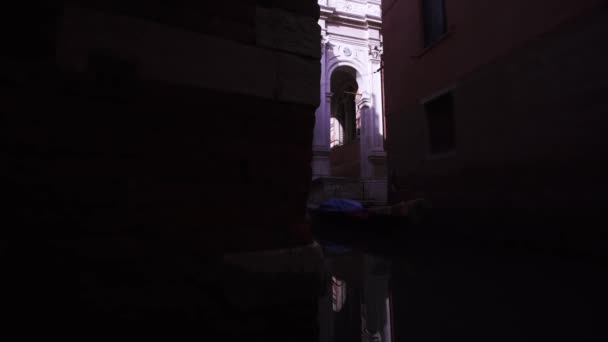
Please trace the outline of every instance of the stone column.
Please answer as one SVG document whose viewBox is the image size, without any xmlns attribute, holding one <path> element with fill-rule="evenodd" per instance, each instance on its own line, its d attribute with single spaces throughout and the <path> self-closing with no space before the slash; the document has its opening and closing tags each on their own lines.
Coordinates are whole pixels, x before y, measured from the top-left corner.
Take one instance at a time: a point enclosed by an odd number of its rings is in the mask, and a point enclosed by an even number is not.
<svg viewBox="0 0 608 342">
<path fill-rule="evenodd" d="M 361 124 L 360 143 L 361 167 L 361 179 L 371 178 L 373 174 L 373 171 L 368 161 L 368 157 L 372 149 L 373 143 L 374 128 L 373 125 L 373 119 L 372 100 L 370 96 L 367 92 L 364 92 L 358 96 L 357 103 L 357 108 L 360 113 Z"/>
<path fill-rule="evenodd" d="M 321 81 L 320 94 L 321 102 L 315 113 L 315 125 L 313 143 L 313 179 L 330 175 L 329 155 L 330 147 L 330 139 L 329 135 L 330 129 L 329 125 L 330 123 L 330 105 L 327 101 L 326 95 L 328 90 L 327 88 L 328 78 L 326 67 L 326 47 L 328 42 L 326 36 L 323 36 L 321 43 Z"/>
<path fill-rule="evenodd" d="M 370 64 L 372 68 L 371 81 L 372 103 L 371 105 L 373 109 L 373 131 L 372 144 L 371 148 L 374 154 L 384 154 L 383 145 L 383 127 L 382 88 L 382 82 L 380 69 L 381 67 L 381 60 L 382 48 L 379 42 L 370 42 L 369 49 Z"/>
<path fill-rule="evenodd" d="M 372 99 L 373 113 L 373 120 L 374 130 L 372 146 L 373 151 L 383 152 L 383 125 L 382 118 L 383 114 L 382 101 L 382 82 L 379 70 L 381 66 L 380 60 L 372 59 L 372 68 L 373 72 L 372 77 L 372 89 L 373 95 Z"/>
<path fill-rule="evenodd" d="M 370 94 L 368 100 L 367 118 L 365 122 L 367 126 L 365 140 L 361 155 L 362 159 L 362 172 L 362 179 L 366 198 L 371 199 L 379 203 L 384 203 L 387 201 L 386 165 L 386 155 L 383 146 L 383 141 L 384 131 L 383 127 L 382 88 L 382 80 L 380 71 L 382 47 L 379 41 L 370 41 L 369 50 L 370 75 L 369 78 Z"/>
</svg>

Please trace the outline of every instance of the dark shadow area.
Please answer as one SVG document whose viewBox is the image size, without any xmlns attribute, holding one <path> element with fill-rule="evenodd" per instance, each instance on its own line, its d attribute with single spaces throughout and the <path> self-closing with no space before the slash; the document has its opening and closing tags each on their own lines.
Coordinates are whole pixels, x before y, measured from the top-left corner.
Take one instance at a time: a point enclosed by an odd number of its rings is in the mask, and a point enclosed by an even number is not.
<svg viewBox="0 0 608 342">
<path fill-rule="evenodd" d="M 321 341 L 341 341 L 340 337 L 347 332 L 365 334 L 357 324 L 374 319 L 381 323 L 372 332 L 382 332 L 384 341 L 389 334 L 391 340 L 442 341 L 446 339 L 465 339 L 475 341 L 497 341 L 550 339 L 557 341 L 583 340 L 588 341 L 603 340 L 607 336 L 603 324 L 607 317 L 604 307 L 608 304 L 606 263 L 593 255 L 572 254 L 573 247 L 563 249 L 520 237 L 512 240 L 481 235 L 478 230 L 471 235 L 446 234 L 446 222 L 428 221 L 421 225 L 401 223 L 401 231 L 389 232 L 371 221 L 366 235 L 354 241 L 351 234 L 338 233 L 336 228 L 327 227 L 315 233 L 323 246 L 329 270 L 332 276 L 354 287 L 374 289 L 378 305 L 384 304 L 384 310 L 375 310 L 373 318 L 362 314 L 347 327 L 339 325 L 346 313 L 334 310 L 321 326 Z M 354 305 L 365 308 L 371 295 L 364 296 L 348 286 L 342 310 Z M 388 267 L 379 268 L 375 276 L 366 269 L 364 260 L 371 259 L 388 261 Z M 320 303 L 322 308 L 332 297 L 326 297 Z M 383 281 L 387 282 L 388 291 L 384 292 Z M 347 235 L 352 238 L 348 241 L 339 238 Z M 337 291 L 334 284 L 330 290 Z M 381 273 L 387 278 L 378 277 Z"/>
<path fill-rule="evenodd" d="M 3 305 L 12 319 L 37 330 L 40 324 L 79 327 L 97 326 L 110 333 L 125 323 L 196 325 L 195 337 L 226 340 L 315 340 L 319 273 L 311 251 L 316 250 L 304 218 L 311 175 L 310 163 L 314 116 L 319 88 L 319 10 L 316 1 L 242 1 L 227 4 L 190 1 L 156 4 L 146 2 L 94 1 L 62 1 L 46 5 L 1 5 L 0 97 L 5 215 L 2 225 L 2 256 L 5 266 Z M 265 261 L 253 264 L 263 251 L 275 251 L 283 262 Z"/>
<path fill-rule="evenodd" d="M 362 200 L 361 168 L 356 95 L 360 87 L 355 70 L 335 69 L 342 84 L 330 90 L 340 94 L 332 115 L 346 127 L 330 157 L 336 180 L 311 184 L 314 116 L 320 102 L 320 8 L 318 0 L 262 0 L 150 2 L 73 0 L 42 4 L 0 4 L 0 116 L 3 210 L 0 240 L 3 291 L 0 304 L 7 313 L 6 326 L 49 335 L 46 325 L 68 333 L 82 328 L 90 335 L 118 332 L 121 325 L 148 325 L 140 334 L 179 324 L 200 340 L 329 341 L 371 340 L 392 341 L 605 341 L 608 278 L 607 161 L 608 92 L 608 8 L 602 0 L 477 2 L 435 1 L 384 1 L 382 41 L 387 50 L 382 57 L 386 89 L 386 171 L 383 155 L 370 156 L 374 179 L 390 174 L 389 203 L 425 198 L 434 206 L 421 222 L 407 217 L 378 216 L 366 221 L 330 214 L 320 221 L 306 209 L 312 186 Z M 326 13 L 365 23 L 370 18 L 351 12 L 377 0 L 324 4 Z M 371 58 L 367 49 L 364 45 L 351 58 Z"/>
</svg>

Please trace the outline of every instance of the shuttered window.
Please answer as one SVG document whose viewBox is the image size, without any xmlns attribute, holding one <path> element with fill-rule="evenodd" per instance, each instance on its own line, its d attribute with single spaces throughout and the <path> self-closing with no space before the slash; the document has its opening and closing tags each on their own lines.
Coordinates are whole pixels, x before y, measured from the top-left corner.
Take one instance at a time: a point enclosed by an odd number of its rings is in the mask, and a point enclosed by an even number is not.
<svg viewBox="0 0 608 342">
<path fill-rule="evenodd" d="M 433 44 L 447 32 L 447 26 L 445 6 L 445 0 L 422 0 L 422 5 L 424 33 L 424 45 L 427 47 Z"/>
</svg>

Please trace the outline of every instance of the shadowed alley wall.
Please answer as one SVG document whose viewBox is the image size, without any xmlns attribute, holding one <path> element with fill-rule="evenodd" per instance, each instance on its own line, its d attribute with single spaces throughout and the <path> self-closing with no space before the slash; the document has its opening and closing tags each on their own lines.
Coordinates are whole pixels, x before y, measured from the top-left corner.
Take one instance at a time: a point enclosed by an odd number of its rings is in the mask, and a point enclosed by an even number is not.
<svg viewBox="0 0 608 342">
<path fill-rule="evenodd" d="M 189 1 L 158 5 L 146 2 L 98 1 L 65 1 L 53 5 L 3 9 L 3 42 L 0 97 L 8 171 L 10 210 L 20 233 L 36 236 L 35 249 L 47 257 L 37 261 L 37 277 L 48 279 L 47 287 L 65 294 L 67 278 L 79 274 L 87 308 L 96 314 L 103 311 L 110 317 L 146 318 L 153 308 L 155 317 L 165 317 L 170 307 L 181 308 L 180 315 L 194 307 L 204 308 L 209 302 L 192 300 L 201 294 L 196 285 L 188 286 L 188 279 L 205 272 L 205 266 L 227 253 L 300 246 L 310 243 L 309 233 L 292 229 L 303 221 L 311 171 L 310 166 L 314 111 L 319 101 L 320 46 L 319 11 L 316 1 L 241 1 L 227 4 Z"/>
<path fill-rule="evenodd" d="M 602 1 L 589 0 L 577 2 L 546 1 L 535 3 L 520 1 L 483 5 L 446 1 L 447 33 L 427 49 L 422 46 L 421 14 L 417 2 L 385 2 L 384 22 L 387 123 L 387 144 L 393 201 L 423 196 L 429 198 L 437 208 L 461 210 L 450 212 L 445 218 L 446 230 L 469 230 L 468 224 L 456 225 L 457 215 L 485 217 L 478 233 L 525 238 L 560 240 L 576 237 L 590 244 L 581 249 L 600 253 L 599 243 L 605 238 L 606 230 L 592 222 L 606 205 L 605 194 L 608 189 L 605 149 L 608 145 L 605 135 L 608 126 L 606 102 L 603 95 L 608 89 L 605 39 L 608 11 Z M 435 154 L 430 151 L 430 129 L 424 104 L 445 93 L 452 93 L 454 143 L 448 153 Z"/>
</svg>

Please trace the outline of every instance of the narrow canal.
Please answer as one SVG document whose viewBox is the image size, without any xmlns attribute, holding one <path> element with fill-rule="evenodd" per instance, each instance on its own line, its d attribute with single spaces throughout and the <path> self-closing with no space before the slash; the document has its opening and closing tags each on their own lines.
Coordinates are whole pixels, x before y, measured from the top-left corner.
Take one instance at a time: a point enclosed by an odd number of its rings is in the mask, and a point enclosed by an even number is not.
<svg viewBox="0 0 608 342">
<path fill-rule="evenodd" d="M 407 234 L 365 235 L 349 235 L 346 231 L 334 234 L 320 234 L 317 239 L 323 247 L 327 269 L 331 276 L 325 294 L 320 303 L 320 342 L 339 341 L 559 341 L 607 341 L 608 277 L 605 266 L 590 259 L 567 257 L 520 248 L 500 247 L 484 241 L 440 240 L 413 238 Z"/>
</svg>

